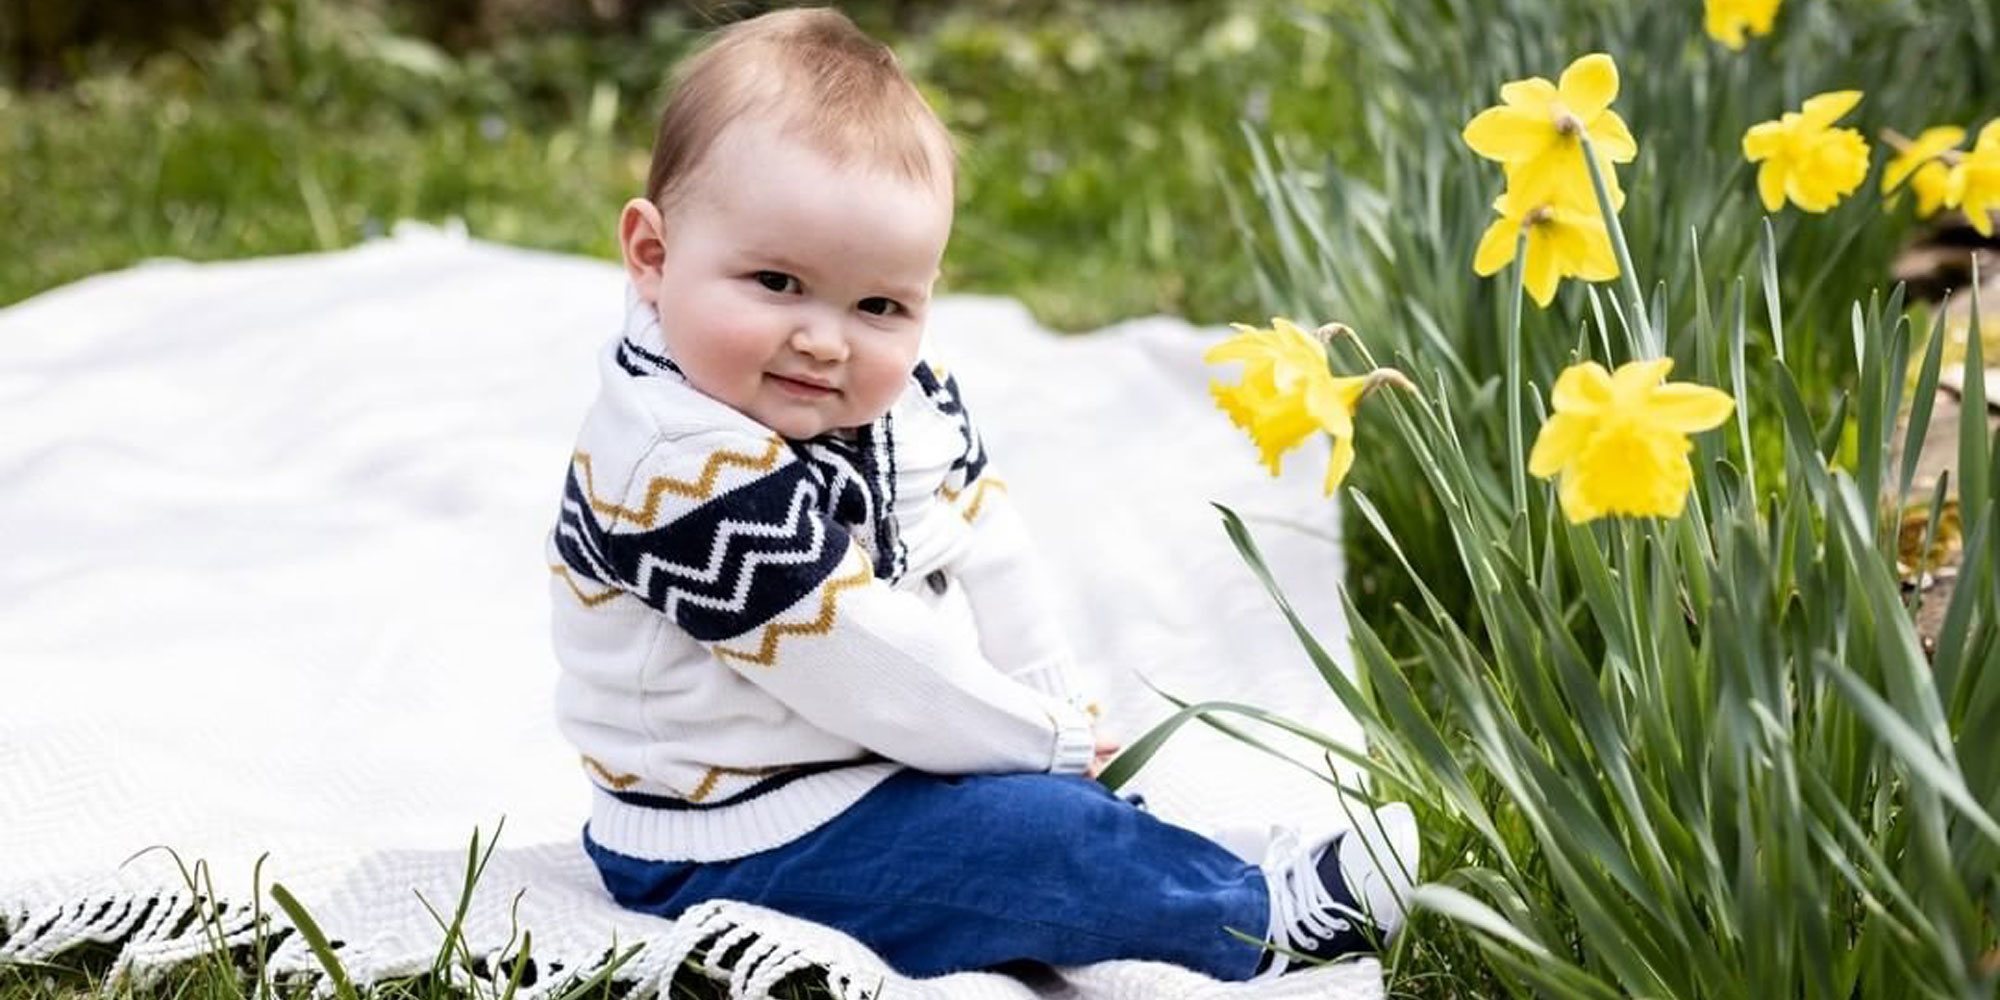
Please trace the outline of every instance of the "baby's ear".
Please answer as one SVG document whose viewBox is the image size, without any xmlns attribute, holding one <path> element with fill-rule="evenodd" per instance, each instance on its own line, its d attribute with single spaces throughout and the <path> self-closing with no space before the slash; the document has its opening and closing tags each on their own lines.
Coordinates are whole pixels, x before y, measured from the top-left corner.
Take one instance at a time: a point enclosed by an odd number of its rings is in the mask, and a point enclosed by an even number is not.
<svg viewBox="0 0 2000 1000">
<path fill-rule="evenodd" d="M 663 216 L 658 207 L 646 198 L 633 198 L 624 205 L 619 222 L 618 235 L 623 260 L 629 279 L 644 300 L 656 303 L 656 287 L 661 279 L 665 252 Z"/>
</svg>

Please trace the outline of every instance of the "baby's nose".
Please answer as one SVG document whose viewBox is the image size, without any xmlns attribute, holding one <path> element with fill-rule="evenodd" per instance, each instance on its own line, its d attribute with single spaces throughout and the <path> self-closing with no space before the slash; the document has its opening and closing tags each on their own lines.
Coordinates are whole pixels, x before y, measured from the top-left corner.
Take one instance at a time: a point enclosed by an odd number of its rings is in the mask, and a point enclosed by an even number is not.
<svg viewBox="0 0 2000 1000">
<path fill-rule="evenodd" d="M 833 324 L 807 324 L 799 328 L 792 336 L 791 343 L 794 350 L 822 360 L 833 361 L 844 360 L 847 353 L 845 339 Z"/>
</svg>

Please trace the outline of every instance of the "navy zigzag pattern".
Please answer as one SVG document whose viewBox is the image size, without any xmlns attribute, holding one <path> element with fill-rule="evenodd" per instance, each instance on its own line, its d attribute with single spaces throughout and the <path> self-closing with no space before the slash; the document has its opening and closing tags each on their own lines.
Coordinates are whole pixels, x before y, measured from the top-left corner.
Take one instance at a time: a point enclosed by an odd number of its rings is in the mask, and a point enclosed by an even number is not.
<svg viewBox="0 0 2000 1000">
<path fill-rule="evenodd" d="M 952 470 L 960 476 L 960 490 L 976 481 L 983 473 L 987 464 L 987 456 L 983 441 L 972 423 L 955 377 L 949 375 L 940 380 L 935 372 L 928 364 L 920 363 L 913 373 L 928 400 L 942 413 L 955 419 L 963 444 L 963 452 L 952 464 Z"/>
<path fill-rule="evenodd" d="M 789 464 L 715 497 L 678 518 L 650 530 L 615 532 L 601 526 L 572 470 L 557 540 L 558 550 L 573 573 L 629 591 L 647 605 L 671 618 L 698 641 L 715 642 L 739 636 L 767 623 L 834 574 L 851 541 L 846 529 L 823 514 L 819 489 L 800 462 Z"/>
<path fill-rule="evenodd" d="M 601 534 L 590 506 L 590 499 L 578 476 L 576 466 L 572 464 L 566 477 L 563 500 L 555 535 L 555 543 L 558 553 L 573 575 L 609 587 L 619 586 L 618 582 L 607 567 L 604 555 L 596 543 Z"/>
<path fill-rule="evenodd" d="M 883 438 L 877 435 L 877 426 L 886 432 L 893 418 L 887 415 L 874 424 L 859 428 L 855 439 L 849 442 L 831 434 L 792 444 L 794 453 L 811 468 L 829 497 L 828 510 L 836 520 L 851 527 L 855 536 L 866 540 L 878 578 L 894 581 L 901 577 L 904 550 L 890 498 L 893 484 L 886 476 L 879 454 L 884 450 Z"/>
<path fill-rule="evenodd" d="M 655 376 L 665 371 L 685 377 L 677 364 L 667 357 L 650 351 L 629 339 L 624 339 L 619 342 L 616 357 L 617 362 L 627 373 L 637 377 Z"/>
</svg>

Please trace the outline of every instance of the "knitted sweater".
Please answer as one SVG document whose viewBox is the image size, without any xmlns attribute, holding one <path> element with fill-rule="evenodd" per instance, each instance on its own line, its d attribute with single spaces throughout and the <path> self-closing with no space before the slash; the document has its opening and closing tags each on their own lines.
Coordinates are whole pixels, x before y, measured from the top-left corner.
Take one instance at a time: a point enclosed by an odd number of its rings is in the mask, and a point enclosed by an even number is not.
<svg viewBox="0 0 2000 1000">
<path fill-rule="evenodd" d="M 1093 756 L 1091 722 L 1067 687 L 1069 653 L 1055 627 L 1022 524 L 991 471 L 954 380 L 920 362 L 892 412 L 866 427 L 793 442 L 689 386 L 669 357 L 653 311 L 635 300 L 624 331 L 600 355 L 601 385 L 572 455 L 558 524 L 548 538 L 560 725 L 594 786 L 591 837 L 618 853 L 646 859 L 711 861 L 738 857 L 781 845 L 827 822 L 904 765 L 938 773 L 1084 771 Z"/>
</svg>

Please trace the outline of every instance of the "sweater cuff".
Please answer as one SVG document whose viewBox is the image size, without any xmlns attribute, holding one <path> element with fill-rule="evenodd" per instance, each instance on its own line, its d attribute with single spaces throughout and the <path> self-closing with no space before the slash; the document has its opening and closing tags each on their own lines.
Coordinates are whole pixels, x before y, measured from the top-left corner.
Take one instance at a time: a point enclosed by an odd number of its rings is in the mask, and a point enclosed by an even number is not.
<svg viewBox="0 0 2000 1000">
<path fill-rule="evenodd" d="M 1069 703 L 1050 701 L 1050 717 L 1056 728 L 1055 741 L 1050 772 L 1058 774 L 1085 774 L 1095 757 L 1094 723 L 1090 716 Z"/>
</svg>

